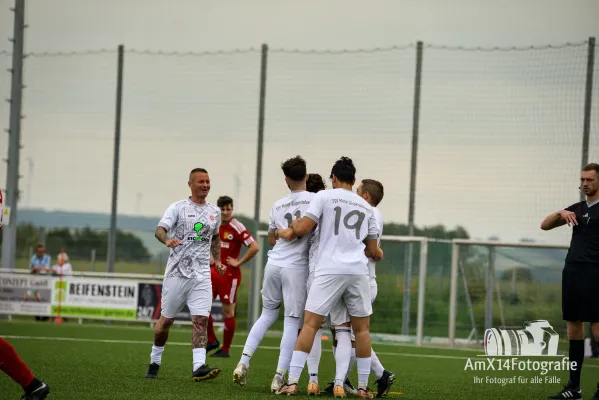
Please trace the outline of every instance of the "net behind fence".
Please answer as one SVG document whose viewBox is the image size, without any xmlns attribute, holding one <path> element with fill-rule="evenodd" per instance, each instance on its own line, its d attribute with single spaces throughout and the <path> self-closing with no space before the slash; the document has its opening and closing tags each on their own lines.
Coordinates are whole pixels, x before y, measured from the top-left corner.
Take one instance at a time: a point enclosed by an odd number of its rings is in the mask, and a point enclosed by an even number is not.
<svg viewBox="0 0 599 400">
<path fill-rule="evenodd" d="M 566 325 L 561 316 L 561 274 L 567 249 L 557 248 L 528 248 L 524 247 L 469 245 L 460 245 L 458 292 L 458 308 L 456 324 L 456 338 L 469 338 L 481 342 L 486 328 L 506 326 L 520 326 L 527 321 L 547 320 L 560 335 L 566 335 Z M 490 292 L 487 276 L 490 264 L 493 268 L 493 281 Z M 492 317 L 487 312 L 487 296 L 489 292 L 492 296 Z"/>
<path fill-rule="evenodd" d="M 460 50 L 429 47 L 424 48 L 420 133 L 421 149 L 418 161 L 418 185 L 416 197 L 416 221 L 420 226 L 441 222 L 449 226 L 464 225 L 471 237 L 484 239 L 494 235 L 510 242 L 530 237 L 550 243 L 567 241 L 568 231 L 540 232 L 539 225 L 546 214 L 577 201 L 581 151 L 587 52 L 587 44 L 554 48 L 502 51 Z"/>
</svg>

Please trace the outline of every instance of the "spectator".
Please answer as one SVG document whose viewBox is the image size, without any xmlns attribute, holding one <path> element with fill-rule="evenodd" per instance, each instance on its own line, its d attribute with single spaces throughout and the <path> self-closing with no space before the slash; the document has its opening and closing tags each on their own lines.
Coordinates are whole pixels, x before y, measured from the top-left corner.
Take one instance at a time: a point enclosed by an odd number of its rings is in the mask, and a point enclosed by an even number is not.
<svg viewBox="0 0 599 400">
<path fill-rule="evenodd" d="M 36 248 L 35 254 L 31 257 L 30 264 L 30 270 L 32 274 L 48 274 L 52 272 L 51 267 L 51 259 L 49 255 L 45 253 L 45 247 L 43 244 L 39 244 Z M 50 317 L 42 316 L 36 316 L 35 319 L 37 321 L 47 321 Z M 35 295 L 36 298 L 39 302 L 39 293 L 27 293 L 31 296 Z"/>
<path fill-rule="evenodd" d="M 46 274 L 51 272 L 51 260 L 50 255 L 46 254 L 44 245 L 40 244 L 36 247 L 35 254 L 31 257 L 30 264 L 30 270 L 32 274 Z"/>
<path fill-rule="evenodd" d="M 58 257 L 57 258 L 57 264 L 52 267 L 52 273 L 55 275 L 72 275 L 72 267 L 70 263 L 68 261 L 68 256 L 64 253 L 60 253 Z"/>
</svg>

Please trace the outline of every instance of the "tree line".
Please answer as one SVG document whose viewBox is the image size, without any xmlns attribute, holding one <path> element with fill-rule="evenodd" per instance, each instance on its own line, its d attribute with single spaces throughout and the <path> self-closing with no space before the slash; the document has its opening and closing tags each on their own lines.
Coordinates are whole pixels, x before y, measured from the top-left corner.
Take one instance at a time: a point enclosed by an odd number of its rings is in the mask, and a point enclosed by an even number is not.
<svg viewBox="0 0 599 400">
<path fill-rule="evenodd" d="M 52 255 L 58 254 L 61 248 L 65 249 L 71 259 L 89 259 L 92 250 L 96 250 L 96 258 L 103 259 L 107 258 L 108 238 L 108 230 L 95 230 L 88 227 L 80 229 L 54 228 L 45 231 L 45 245 L 48 253 Z M 148 262 L 152 259 L 150 253 L 140 238 L 133 234 L 117 229 L 115 254 L 117 260 L 124 261 Z M 30 250 L 35 248 L 40 242 L 40 228 L 31 224 L 22 224 L 17 227 L 17 258 L 25 258 L 29 256 Z M 0 234 L 0 244 L 2 239 Z"/>
</svg>

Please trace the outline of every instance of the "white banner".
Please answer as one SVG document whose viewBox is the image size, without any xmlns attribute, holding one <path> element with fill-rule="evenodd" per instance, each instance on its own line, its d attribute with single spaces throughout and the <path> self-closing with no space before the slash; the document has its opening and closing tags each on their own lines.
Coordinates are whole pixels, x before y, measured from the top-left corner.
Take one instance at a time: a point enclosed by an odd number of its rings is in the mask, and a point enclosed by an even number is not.
<svg viewBox="0 0 599 400">
<path fill-rule="evenodd" d="M 126 280 L 98 278 L 63 277 L 62 281 L 56 280 L 55 285 L 55 292 L 52 299 L 52 307 L 53 313 L 59 313 L 64 317 L 72 316 L 83 317 L 87 316 L 94 317 L 102 317 L 124 319 L 136 319 L 138 292 L 138 282 L 133 280 Z"/>
<path fill-rule="evenodd" d="M 51 305 L 53 284 L 56 279 L 48 276 L 5 274 L 0 274 L 0 314 L 20 314 L 42 316 L 49 316 L 51 312 Z"/>
</svg>

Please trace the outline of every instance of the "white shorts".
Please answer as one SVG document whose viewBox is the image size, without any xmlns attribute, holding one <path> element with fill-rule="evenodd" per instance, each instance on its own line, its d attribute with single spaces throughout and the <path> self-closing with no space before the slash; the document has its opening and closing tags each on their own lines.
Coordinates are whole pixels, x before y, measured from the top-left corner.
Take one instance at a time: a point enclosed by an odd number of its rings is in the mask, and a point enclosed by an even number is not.
<svg viewBox="0 0 599 400">
<path fill-rule="evenodd" d="M 261 289 L 262 297 L 263 307 L 269 309 L 278 309 L 283 301 L 284 307 L 284 316 L 302 318 L 307 295 L 306 286 L 309 272 L 307 269 L 289 268 L 280 267 L 267 264 L 265 268 L 262 290 Z"/>
<path fill-rule="evenodd" d="M 376 283 L 374 284 L 373 285 L 371 281 L 370 286 L 370 291 L 371 303 L 374 303 L 378 293 L 378 287 Z"/>
<path fill-rule="evenodd" d="M 330 322 L 332 326 L 336 326 L 341 325 L 350 321 L 350 317 L 366 317 L 372 315 L 372 306 L 370 292 L 370 284 L 368 275 L 323 275 L 314 278 L 312 282 L 306 303 L 305 310 L 322 316 L 326 316 L 330 314 Z"/>
<path fill-rule="evenodd" d="M 192 316 L 209 316 L 212 304 L 212 288 L 210 276 L 200 279 L 180 277 L 172 277 L 164 278 L 162 289 L 162 309 L 161 314 L 167 318 L 175 318 L 186 303 Z"/>
<path fill-rule="evenodd" d="M 312 283 L 314 279 L 314 273 L 313 271 L 309 273 L 309 274 L 307 282 L 307 294 L 308 294 Z M 321 329 L 327 328 L 332 326 L 330 322 L 330 316 L 326 315 L 324 320 L 321 326 Z M 300 320 L 300 326 L 303 326 L 303 314 Z"/>
</svg>

